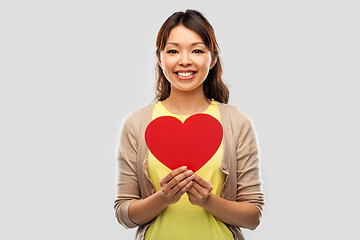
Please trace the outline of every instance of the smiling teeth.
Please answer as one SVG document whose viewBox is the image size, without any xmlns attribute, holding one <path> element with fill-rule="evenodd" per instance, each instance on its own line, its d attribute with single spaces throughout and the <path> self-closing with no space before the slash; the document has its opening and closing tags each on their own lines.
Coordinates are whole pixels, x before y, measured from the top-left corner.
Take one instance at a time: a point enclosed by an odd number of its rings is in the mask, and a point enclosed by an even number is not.
<svg viewBox="0 0 360 240">
<path fill-rule="evenodd" d="M 193 74 L 193 72 L 178 72 L 178 76 L 179 75 L 183 77 L 187 77 Z"/>
</svg>

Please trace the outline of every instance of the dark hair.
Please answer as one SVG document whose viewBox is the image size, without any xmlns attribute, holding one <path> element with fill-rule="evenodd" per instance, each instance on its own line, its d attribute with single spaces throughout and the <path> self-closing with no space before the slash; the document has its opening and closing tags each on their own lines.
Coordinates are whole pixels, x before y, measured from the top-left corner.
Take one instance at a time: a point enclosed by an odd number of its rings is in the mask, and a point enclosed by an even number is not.
<svg viewBox="0 0 360 240">
<path fill-rule="evenodd" d="M 160 56 L 160 53 L 165 47 L 166 42 L 170 34 L 170 31 L 175 27 L 181 24 L 187 28 L 194 31 L 201 36 L 206 46 L 211 53 L 212 60 L 217 59 L 216 63 L 213 68 L 211 68 L 203 84 L 204 93 L 207 98 L 215 100 L 222 103 L 228 103 L 229 97 L 229 90 L 222 80 L 222 67 L 219 55 L 219 47 L 216 41 L 214 30 L 206 18 L 199 12 L 195 10 L 186 10 L 186 12 L 176 12 L 169 17 L 162 25 L 158 33 L 156 43 L 156 54 L 159 60 Z M 166 78 L 158 62 L 156 68 L 156 76 L 157 80 L 156 89 L 156 98 L 159 102 L 169 97 L 171 88 L 169 81 Z"/>
</svg>

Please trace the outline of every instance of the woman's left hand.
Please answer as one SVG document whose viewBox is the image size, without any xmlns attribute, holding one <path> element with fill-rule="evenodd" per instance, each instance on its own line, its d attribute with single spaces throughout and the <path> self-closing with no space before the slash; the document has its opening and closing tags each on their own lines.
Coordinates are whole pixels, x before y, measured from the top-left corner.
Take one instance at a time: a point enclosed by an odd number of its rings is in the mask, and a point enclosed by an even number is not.
<svg viewBox="0 0 360 240">
<path fill-rule="evenodd" d="M 189 198 L 189 200 L 192 204 L 200 206 L 205 203 L 207 199 L 208 199 L 213 188 L 213 187 L 210 182 L 209 182 L 205 180 L 199 176 L 195 174 L 194 173 L 195 176 L 192 187 L 187 191 L 187 194 Z"/>
<path fill-rule="evenodd" d="M 186 192 L 191 203 L 201 207 L 214 216 L 223 222 L 227 224 L 241 227 L 246 228 L 253 230 L 259 225 L 261 214 L 255 205 L 249 202 L 243 201 L 239 202 L 227 200 L 210 192 L 214 189 L 210 183 L 194 173 L 195 177 L 192 181 L 193 183 L 189 190 Z"/>
</svg>

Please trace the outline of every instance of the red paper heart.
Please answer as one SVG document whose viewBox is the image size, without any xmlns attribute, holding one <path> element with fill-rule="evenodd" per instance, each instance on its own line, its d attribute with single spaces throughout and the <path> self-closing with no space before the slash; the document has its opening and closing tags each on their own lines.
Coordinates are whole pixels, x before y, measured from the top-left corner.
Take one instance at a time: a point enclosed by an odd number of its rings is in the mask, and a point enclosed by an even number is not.
<svg viewBox="0 0 360 240">
<path fill-rule="evenodd" d="M 181 166 L 187 166 L 189 170 L 195 172 L 208 162 L 213 155 L 215 154 L 221 143 L 223 135 L 223 130 L 219 121 L 210 115 L 206 114 L 195 114 L 186 119 L 184 123 L 174 117 L 166 116 L 159 117 L 150 122 L 145 131 L 145 140 L 148 147 L 151 152 L 159 161 L 172 170 L 173 170 Z"/>
</svg>

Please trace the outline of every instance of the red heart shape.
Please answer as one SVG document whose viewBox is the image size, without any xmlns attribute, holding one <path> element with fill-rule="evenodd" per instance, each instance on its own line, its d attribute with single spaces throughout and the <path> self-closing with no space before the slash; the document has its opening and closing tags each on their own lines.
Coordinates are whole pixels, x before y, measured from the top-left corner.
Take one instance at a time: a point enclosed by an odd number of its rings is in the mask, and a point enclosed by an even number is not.
<svg viewBox="0 0 360 240">
<path fill-rule="evenodd" d="M 172 170 L 182 166 L 187 166 L 189 170 L 195 172 L 208 162 L 214 154 L 215 154 L 221 143 L 223 135 L 223 130 L 219 121 L 210 115 L 206 114 L 196 114 L 187 118 L 184 123 L 175 117 L 167 116 L 159 117 L 150 122 L 145 131 L 145 140 L 148 147 L 151 152 L 159 161 Z"/>
</svg>

